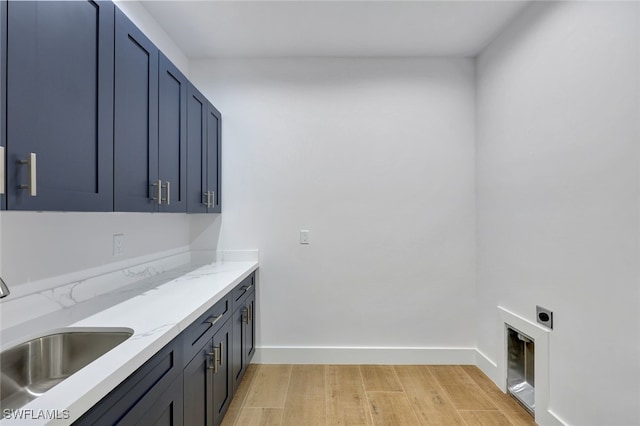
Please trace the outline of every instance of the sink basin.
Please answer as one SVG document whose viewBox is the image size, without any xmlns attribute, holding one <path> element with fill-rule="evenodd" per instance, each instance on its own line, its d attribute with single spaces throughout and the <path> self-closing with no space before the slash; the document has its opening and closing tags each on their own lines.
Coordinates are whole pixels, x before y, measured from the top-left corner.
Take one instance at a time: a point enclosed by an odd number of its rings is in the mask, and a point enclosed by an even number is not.
<svg viewBox="0 0 640 426">
<path fill-rule="evenodd" d="M 4 409 L 16 409 L 25 405 L 126 340 L 133 334 L 131 330 L 124 329 L 116 331 L 65 331 L 47 335 L 24 342 L 0 353 L 0 406 Z"/>
</svg>

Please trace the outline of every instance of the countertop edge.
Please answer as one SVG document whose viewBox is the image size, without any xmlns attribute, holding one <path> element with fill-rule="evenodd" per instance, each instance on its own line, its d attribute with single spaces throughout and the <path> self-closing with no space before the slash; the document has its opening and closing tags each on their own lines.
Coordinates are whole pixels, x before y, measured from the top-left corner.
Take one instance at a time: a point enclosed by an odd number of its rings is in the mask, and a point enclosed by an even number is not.
<svg viewBox="0 0 640 426">
<path fill-rule="evenodd" d="M 259 261 L 240 261 L 207 265 L 195 271 L 187 273 L 165 284 L 179 285 L 178 280 L 192 277 L 197 280 L 198 271 L 219 268 L 235 264 L 243 266 L 238 275 L 221 285 L 203 302 L 193 309 L 177 322 L 159 326 L 158 330 L 148 336 L 139 337 L 135 332 L 131 338 L 83 368 L 41 396 L 19 409 L 39 414 L 40 410 L 58 411 L 68 410 L 69 418 L 39 419 L 1 419 L 0 425 L 68 425 L 76 421 L 165 346 L 178 336 L 201 315 L 222 298 L 238 284 L 259 268 Z M 113 309 L 115 313 L 121 305 L 134 303 L 135 297 L 66 327 L 105 327 L 99 322 Z M 109 321 L 108 327 L 127 327 L 126 320 Z M 124 350 L 132 350 L 136 352 L 126 354 Z M 99 377 L 91 384 L 86 384 Z"/>
</svg>

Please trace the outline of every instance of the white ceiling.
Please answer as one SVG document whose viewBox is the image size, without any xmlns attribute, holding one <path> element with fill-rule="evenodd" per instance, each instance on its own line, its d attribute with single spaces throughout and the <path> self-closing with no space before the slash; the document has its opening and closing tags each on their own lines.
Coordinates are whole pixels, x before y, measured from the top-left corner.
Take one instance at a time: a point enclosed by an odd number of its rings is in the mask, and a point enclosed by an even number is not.
<svg viewBox="0 0 640 426">
<path fill-rule="evenodd" d="M 386 1 L 361 0 L 357 1 L 273 1 L 269 0 L 251 1 L 144 0 L 142 4 L 190 59 L 225 57 L 343 56 L 475 56 L 527 5 L 529 1 L 408 1 L 404 0 Z"/>
</svg>

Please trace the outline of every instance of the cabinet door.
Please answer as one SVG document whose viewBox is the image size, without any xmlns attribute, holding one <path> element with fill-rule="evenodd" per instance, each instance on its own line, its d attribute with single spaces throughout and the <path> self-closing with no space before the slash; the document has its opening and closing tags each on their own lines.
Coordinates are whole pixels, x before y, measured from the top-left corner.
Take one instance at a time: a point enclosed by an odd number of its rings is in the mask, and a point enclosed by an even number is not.
<svg viewBox="0 0 640 426">
<path fill-rule="evenodd" d="M 153 44 L 120 10 L 116 8 L 115 37 L 115 77 L 114 142 L 115 150 L 114 175 L 115 189 L 114 206 L 116 211 L 148 212 L 157 210 L 159 201 L 158 196 L 160 189 L 158 185 L 158 50 Z"/>
<path fill-rule="evenodd" d="M 221 114 L 214 106 L 208 103 L 207 118 L 206 173 L 206 189 L 212 193 L 211 198 L 211 205 L 208 211 L 215 213 L 221 213 L 221 195 L 220 191 L 221 187 L 221 169 L 220 165 L 221 153 Z"/>
<path fill-rule="evenodd" d="M 30 2 L 12 1 L 4 4 L 7 21 L 2 23 L 2 29 L 7 31 L 6 92 L 7 208 L 15 210 L 109 211 L 113 209 L 113 131 L 114 7 L 111 2 L 91 1 L 50 1 Z M 35 164 L 23 164 L 27 159 L 32 158 L 35 153 Z"/>
<path fill-rule="evenodd" d="M 190 213 L 207 213 L 208 205 L 211 196 L 207 194 L 206 169 L 207 118 L 208 103 L 206 99 L 193 85 L 189 84 L 189 88 L 187 106 L 187 124 L 188 128 L 187 133 L 187 166 L 188 170 L 187 183 L 187 211 Z"/>
<path fill-rule="evenodd" d="M 186 212 L 186 172 L 187 122 L 186 124 L 188 79 L 160 52 L 159 65 L 159 130 L 158 134 L 159 178 L 162 183 L 162 194 L 163 200 L 159 210 L 166 212 Z"/>
<path fill-rule="evenodd" d="M 136 426 L 140 425 L 151 426 L 182 426 L 183 424 L 194 425 L 194 423 L 184 423 L 183 418 L 183 381 L 181 374 L 160 396 L 150 393 L 143 397 L 129 413 L 118 422 L 118 426 Z"/>
<path fill-rule="evenodd" d="M 0 211 L 6 208 L 5 198 L 6 200 L 6 145 L 5 141 L 6 137 L 6 66 L 0 66 L 0 154 Z M 7 1 L 0 1 L 0 57 L 3 63 L 6 63 L 7 19 Z"/>
<path fill-rule="evenodd" d="M 255 316 L 255 292 L 251 293 L 246 301 L 248 312 L 248 319 L 246 323 L 246 329 L 244 335 L 244 349 L 243 353 L 245 368 L 247 367 L 251 360 L 255 352 L 255 325 L 256 321 Z"/>
<path fill-rule="evenodd" d="M 189 363 L 184 370 L 184 425 L 212 426 L 214 418 L 213 401 L 213 357 L 209 354 L 213 353 L 212 340 L 211 339 Z"/>
<path fill-rule="evenodd" d="M 213 343 L 214 349 L 217 349 L 218 354 L 217 361 L 218 365 L 217 370 L 213 375 L 213 394 L 214 426 L 220 425 L 233 396 L 232 373 L 231 363 L 232 325 L 231 321 L 227 321 L 219 331 L 213 336 Z"/>
<path fill-rule="evenodd" d="M 248 318 L 248 308 L 242 304 L 233 314 L 232 325 L 233 329 L 232 336 L 233 343 L 232 350 L 232 367 L 233 387 L 235 391 L 237 389 L 246 369 L 244 363 L 244 345 L 246 328 L 245 323 Z"/>
<path fill-rule="evenodd" d="M 182 342 L 183 337 L 179 336 L 163 348 L 74 423 L 74 426 L 90 425 L 95 426 L 105 426 L 119 424 L 126 418 L 128 424 L 133 424 L 146 415 L 145 413 L 153 409 L 158 414 L 164 413 L 170 407 L 171 418 L 175 420 L 178 416 L 182 421 L 182 377 L 184 364 Z M 152 424 L 143 422 L 137 424 Z"/>
<path fill-rule="evenodd" d="M 255 292 L 251 292 L 234 313 L 233 318 L 233 330 L 232 337 L 233 341 L 232 356 L 232 375 L 234 392 L 237 389 L 251 360 L 255 351 L 255 319 L 254 315 L 255 297 Z"/>
</svg>

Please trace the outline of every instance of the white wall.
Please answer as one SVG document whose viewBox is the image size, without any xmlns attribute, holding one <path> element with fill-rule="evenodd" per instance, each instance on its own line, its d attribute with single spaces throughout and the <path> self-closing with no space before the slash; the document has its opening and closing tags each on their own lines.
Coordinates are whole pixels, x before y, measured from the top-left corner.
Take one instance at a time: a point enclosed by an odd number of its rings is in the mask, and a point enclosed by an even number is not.
<svg viewBox="0 0 640 426">
<path fill-rule="evenodd" d="M 193 80 L 223 113 L 223 215 L 210 232 L 220 232 L 219 247 L 227 249 L 259 248 L 261 257 L 260 322 L 260 347 L 353 346 L 475 347 L 474 218 L 474 64 L 468 59 L 324 59 L 221 60 L 190 63 Z M 310 229 L 311 245 L 299 245 L 299 229 Z"/>
<path fill-rule="evenodd" d="M 501 352 L 496 308 L 498 304 L 534 322 L 537 303 L 554 311 L 555 327 L 550 336 L 550 408 L 570 425 L 640 425 L 640 361 L 639 239 L 640 41 L 638 3 L 592 2 L 539 2 L 528 8 L 477 60 L 477 227 L 478 284 L 480 297 L 479 349 L 495 361 Z"/>
<path fill-rule="evenodd" d="M 2 256 L 1 260 L 3 277 L 13 291 L 20 285 L 43 279 L 156 253 L 188 247 L 190 243 L 190 221 L 187 214 L 98 213 L 26 212 L 17 212 L 7 211 L 0 215 L 2 230 L 1 244 Z M 124 234 L 124 253 L 119 256 L 113 256 L 113 234 Z"/>
</svg>

